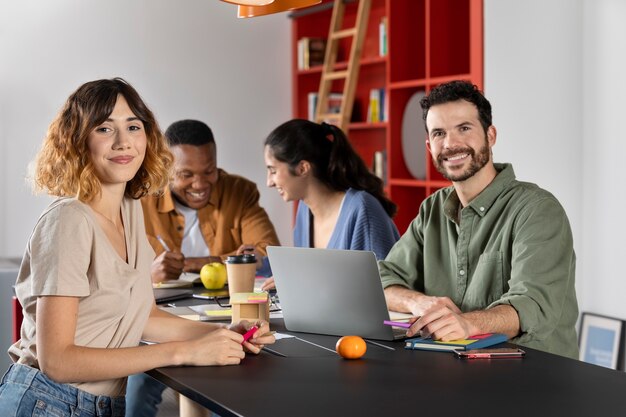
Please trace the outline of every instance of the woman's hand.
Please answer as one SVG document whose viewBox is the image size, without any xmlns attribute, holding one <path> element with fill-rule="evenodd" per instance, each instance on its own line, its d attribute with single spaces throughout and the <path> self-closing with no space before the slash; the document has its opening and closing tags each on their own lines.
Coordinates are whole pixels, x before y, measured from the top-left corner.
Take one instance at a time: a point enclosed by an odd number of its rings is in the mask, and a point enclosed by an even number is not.
<svg viewBox="0 0 626 417">
<path fill-rule="evenodd" d="M 184 342 L 188 347 L 185 351 L 184 365 L 204 366 L 221 365 L 238 365 L 245 356 L 242 344 L 243 338 L 241 334 L 224 327 L 210 331 L 206 335 Z"/>
<path fill-rule="evenodd" d="M 260 320 L 254 323 L 251 323 L 245 320 L 243 320 L 231 326 L 230 329 L 241 334 L 246 332 L 255 325 L 258 329 L 249 340 L 243 343 L 243 347 L 252 353 L 258 354 L 265 344 L 272 344 L 276 341 L 274 335 L 270 331 L 269 323 L 263 320 Z"/>
<path fill-rule="evenodd" d="M 275 282 L 273 277 L 268 277 L 263 283 L 261 289 L 263 291 L 268 291 L 276 288 L 275 286 Z"/>
</svg>

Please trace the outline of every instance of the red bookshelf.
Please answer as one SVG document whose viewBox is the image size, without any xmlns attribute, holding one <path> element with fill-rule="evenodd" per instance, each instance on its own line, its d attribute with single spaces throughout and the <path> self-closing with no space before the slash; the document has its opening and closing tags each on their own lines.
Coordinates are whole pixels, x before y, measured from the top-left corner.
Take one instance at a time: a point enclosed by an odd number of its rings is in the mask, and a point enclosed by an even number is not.
<svg viewBox="0 0 626 417">
<path fill-rule="evenodd" d="M 372 0 L 367 32 L 362 54 L 352 120 L 347 133 L 353 145 L 367 164 L 372 165 L 375 151 L 386 151 L 386 191 L 399 208 L 395 221 L 402 234 L 418 212 L 420 204 L 427 196 L 449 184 L 435 169 L 427 152 L 420 147 L 419 157 L 424 159 L 424 175 L 417 179 L 408 167 L 403 147 L 403 120 L 405 109 L 411 98 L 417 93 L 428 93 L 435 85 L 457 79 L 469 80 L 483 89 L 483 0 Z M 308 106 L 307 94 L 319 90 L 321 66 L 299 71 L 297 65 L 297 41 L 304 37 L 327 37 L 332 10 L 332 0 L 325 0 L 322 4 L 292 13 L 292 49 L 293 117 L 307 118 Z M 366 122 L 370 90 L 384 87 L 387 112 L 386 120 L 374 123 Z M 379 24 L 384 17 L 387 22 L 387 53 L 383 57 L 379 53 Z M 355 21 L 357 0 L 346 5 L 344 27 L 351 27 Z M 340 46 L 337 68 L 346 65 L 342 62 L 348 55 L 350 45 L 346 42 Z M 425 135 L 424 131 L 415 134 L 415 139 L 424 147 Z M 413 116 L 421 118 L 421 111 Z"/>
</svg>

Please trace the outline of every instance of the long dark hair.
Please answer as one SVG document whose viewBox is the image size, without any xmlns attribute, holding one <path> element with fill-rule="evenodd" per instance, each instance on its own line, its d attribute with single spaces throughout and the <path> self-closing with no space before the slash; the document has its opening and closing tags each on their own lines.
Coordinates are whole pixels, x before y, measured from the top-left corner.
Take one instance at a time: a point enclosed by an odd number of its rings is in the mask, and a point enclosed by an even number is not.
<svg viewBox="0 0 626 417">
<path fill-rule="evenodd" d="M 277 160 L 288 164 L 290 172 L 295 175 L 298 164 L 303 160 L 308 161 L 313 166 L 313 175 L 323 183 L 334 190 L 345 191 L 349 188 L 366 191 L 376 198 L 390 217 L 395 216 L 397 209 L 396 204 L 386 197 L 384 193 L 382 180 L 370 172 L 366 165 L 350 144 L 345 134 L 338 127 L 324 123 L 319 124 L 303 119 L 294 119 L 280 125 L 270 133 L 265 142 L 273 156 Z"/>
</svg>

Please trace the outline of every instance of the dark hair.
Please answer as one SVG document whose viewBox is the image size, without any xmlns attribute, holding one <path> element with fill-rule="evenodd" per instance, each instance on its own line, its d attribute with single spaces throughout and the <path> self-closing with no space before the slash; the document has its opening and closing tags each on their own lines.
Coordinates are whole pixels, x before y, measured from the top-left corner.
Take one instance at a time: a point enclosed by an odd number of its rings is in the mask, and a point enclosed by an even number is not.
<svg viewBox="0 0 626 417">
<path fill-rule="evenodd" d="M 429 94 L 420 101 L 421 106 L 423 110 L 423 119 L 425 123 L 429 109 L 433 106 L 459 100 L 465 100 L 475 105 L 478 111 L 480 122 L 485 132 L 492 124 L 492 118 L 491 105 L 476 85 L 466 81 L 457 80 L 442 84 L 434 88 Z"/>
<path fill-rule="evenodd" d="M 343 192 L 349 188 L 366 191 L 376 198 L 390 217 L 394 216 L 397 210 L 396 205 L 384 195 L 383 184 L 382 180 L 370 172 L 361 158 L 353 149 L 344 133 L 338 127 L 324 123 L 319 124 L 303 119 L 293 119 L 279 126 L 270 133 L 265 142 L 273 155 L 277 160 L 288 164 L 290 172 L 295 175 L 297 165 L 303 160 L 309 161 L 313 168 L 313 175 L 323 183 L 332 189 Z"/>
<path fill-rule="evenodd" d="M 87 139 L 92 130 L 106 120 L 113 111 L 119 95 L 123 96 L 134 115 L 142 121 L 147 139 L 146 152 L 141 166 L 133 179 L 127 183 L 125 192 L 127 196 L 137 199 L 149 193 L 156 193 L 167 184 L 173 159 L 154 116 L 135 89 L 122 78 L 93 80 L 80 86 L 66 101 L 65 105 L 50 126 L 41 149 L 36 158 L 36 165 L 33 179 L 35 190 L 45 190 L 56 196 L 75 196 L 82 201 L 87 202 L 92 201 L 101 191 L 101 183 L 95 173 L 87 146 Z"/>
<path fill-rule="evenodd" d="M 210 128 L 203 122 L 196 120 L 187 119 L 175 122 L 170 125 L 165 132 L 165 136 L 170 146 L 181 145 L 187 145 L 200 146 L 212 143 L 215 143 L 213 134 Z"/>
</svg>

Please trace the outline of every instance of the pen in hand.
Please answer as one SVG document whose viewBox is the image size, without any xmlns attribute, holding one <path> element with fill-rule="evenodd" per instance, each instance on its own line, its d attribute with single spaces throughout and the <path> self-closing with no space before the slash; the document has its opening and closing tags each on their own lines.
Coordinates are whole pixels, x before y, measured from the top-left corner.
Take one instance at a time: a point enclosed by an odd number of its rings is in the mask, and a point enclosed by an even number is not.
<svg viewBox="0 0 626 417">
<path fill-rule="evenodd" d="M 166 251 L 171 252 L 171 250 L 167 244 L 166 243 L 161 236 L 162 235 L 157 235 L 156 238 Z"/>
<path fill-rule="evenodd" d="M 252 326 L 243 336 L 244 340 L 243 340 L 242 344 L 250 339 L 253 335 L 258 329 L 258 327 L 256 326 Z"/>
<path fill-rule="evenodd" d="M 161 236 L 162 235 L 157 235 L 156 238 L 162 246 L 167 252 L 172 252 L 170 248 Z M 183 269 L 182 273 L 186 275 L 186 273 Z"/>
</svg>

